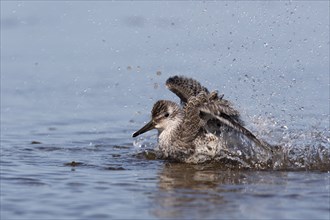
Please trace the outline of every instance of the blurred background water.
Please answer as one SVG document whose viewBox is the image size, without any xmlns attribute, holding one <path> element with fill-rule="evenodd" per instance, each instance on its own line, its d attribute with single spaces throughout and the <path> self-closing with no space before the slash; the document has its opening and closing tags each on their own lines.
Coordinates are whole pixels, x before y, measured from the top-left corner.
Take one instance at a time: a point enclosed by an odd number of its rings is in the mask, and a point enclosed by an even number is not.
<svg viewBox="0 0 330 220">
<path fill-rule="evenodd" d="M 234 2 L 159 2 L 19 1 L 1 1 L 1 204 L 1 219 L 66 219 L 194 218 L 289 219 L 329 219 L 329 58 L 329 1 L 282 2 L 278 1 Z M 164 161 L 148 159 L 140 153 L 152 148 L 156 142 L 155 132 L 135 140 L 130 135 L 149 119 L 152 105 L 158 99 L 179 100 L 163 86 L 166 79 L 175 74 L 193 77 L 211 90 L 217 89 L 240 110 L 248 128 L 270 143 L 282 146 L 292 165 L 268 171 L 246 170 L 229 170 L 206 165 L 171 164 Z"/>
</svg>

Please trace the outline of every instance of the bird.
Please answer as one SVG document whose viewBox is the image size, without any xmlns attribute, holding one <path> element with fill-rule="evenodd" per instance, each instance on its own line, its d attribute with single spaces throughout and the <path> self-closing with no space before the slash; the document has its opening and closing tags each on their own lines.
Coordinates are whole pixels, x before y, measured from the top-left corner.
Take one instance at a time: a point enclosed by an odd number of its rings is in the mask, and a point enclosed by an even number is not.
<svg viewBox="0 0 330 220">
<path fill-rule="evenodd" d="M 224 98 L 223 94 L 219 95 L 217 89 L 211 92 L 196 80 L 185 76 L 176 76 L 169 77 L 166 81 L 166 87 L 180 98 L 180 104 L 169 100 L 158 100 L 153 106 L 151 113 L 151 120 L 141 128 L 134 132 L 132 137 L 136 137 L 144 133 L 153 129 L 158 130 L 158 143 L 156 149 L 160 158 L 180 162 L 197 164 L 215 161 L 219 162 L 224 161 L 238 162 L 242 167 L 263 166 L 271 161 L 272 151 L 272 146 L 266 142 L 258 138 L 245 127 L 240 115 L 239 111 L 234 108 L 232 103 Z"/>
</svg>

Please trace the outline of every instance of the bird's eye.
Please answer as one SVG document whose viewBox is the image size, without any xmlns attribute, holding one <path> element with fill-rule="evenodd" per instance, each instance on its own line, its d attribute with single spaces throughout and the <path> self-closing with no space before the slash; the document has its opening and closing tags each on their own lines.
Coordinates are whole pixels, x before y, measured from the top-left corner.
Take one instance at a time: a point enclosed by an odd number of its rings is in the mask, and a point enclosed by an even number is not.
<svg viewBox="0 0 330 220">
<path fill-rule="evenodd" d="M 165 113 L 164 116 L 164 117 L 168 118 L 166 117 L 169 117 L 169 113 Z"/>
</svg>

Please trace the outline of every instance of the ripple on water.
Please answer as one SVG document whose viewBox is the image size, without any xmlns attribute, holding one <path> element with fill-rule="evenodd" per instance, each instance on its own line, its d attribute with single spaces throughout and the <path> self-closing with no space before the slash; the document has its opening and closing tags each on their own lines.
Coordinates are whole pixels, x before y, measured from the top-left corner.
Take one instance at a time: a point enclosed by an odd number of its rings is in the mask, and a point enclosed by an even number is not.
<svg viewBox="0 0 330 220">
<path fill-rule="evenodd" d="M 1 177 L 2 181 L 6 181 L 10 182 L 14 184 L 20 184 L 30 186 L 42 186 L 47 185 L 47 184 L 43 182 L 39 179 L 27 177 Z"/>
</svg>

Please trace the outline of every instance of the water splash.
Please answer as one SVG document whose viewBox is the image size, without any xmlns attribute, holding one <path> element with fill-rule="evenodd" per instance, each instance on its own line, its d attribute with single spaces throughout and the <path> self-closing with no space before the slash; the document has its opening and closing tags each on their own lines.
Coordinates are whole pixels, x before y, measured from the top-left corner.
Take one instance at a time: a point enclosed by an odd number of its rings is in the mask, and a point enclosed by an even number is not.
<svg viewBox="0 0 330 220">
<path fill-rule="evenodd" d="M 271 141 L 278 144 L 273 145 L 273 153 L 267 152 L 262 148 L 249 140 L 244 136 L 232 133 L 228 133 L 224 138 L 228 140 L 225 145 L 230 146 L 221 150 L 221 154 L 215 158 L 211 163 L 216 163 L 219 169 L 251 169 L 274 170 L 305 170 L 330 171 L 330 149 L 329 145 L 330 141 L 330 133 L 328 129 L 321 130 L 314 128 L 306 131 L 304 130 L 294 130 L 288 129 L 275 123 L 278 127 L 277 129 L 271 130 L 269 125 L 267 129 L 259 129 L 257 135 L 267 140 L 276 137 L 276 139 Z M 151 136 L 136 138 L 133 144 L 139 151 L 143 150 L 147 159 L 149 154 L 156 145 L 156 135 Z M 259 128 L 265 128 L 264 121 Z M 154 152 L 156 156 L 157 158 L 157 152 Z"/>
<path fill-rule="evenodd" d="M 156 145 L 157 136 L 155 133 L 154 135 L 146 136 L 141 136 L 136 138 L 133 142 L 133 146 L 138 150 L 144 150 L 153 149 Z"/>
<path fill-rule="evenodd" d="M 274 160 L 274 169 L 296 169 L 311 170 L 330 171 L 330 136 L 328 130 L 315 130 L 315 128 L 312 130 L 283 130 L 283 135 L 281 139 L 277 148 L 277 160 Z"/>
<path fill-rule="evenodd" d="M 272 161 L 272 168 L 278 170 L 311 170 L 330 171 L 330 132 L 328 128 L 321 128 L 316 126 L 312 126 L 303 128 L 290 128 L 285 124 L 278 123 L 274 118 L 262 119 L 258 117 L 253 118 L 253 123 L 257 128 L 257 135 L 261 137 L 273 145 L 274 145 L 274 153 Z"/>
</svg>

